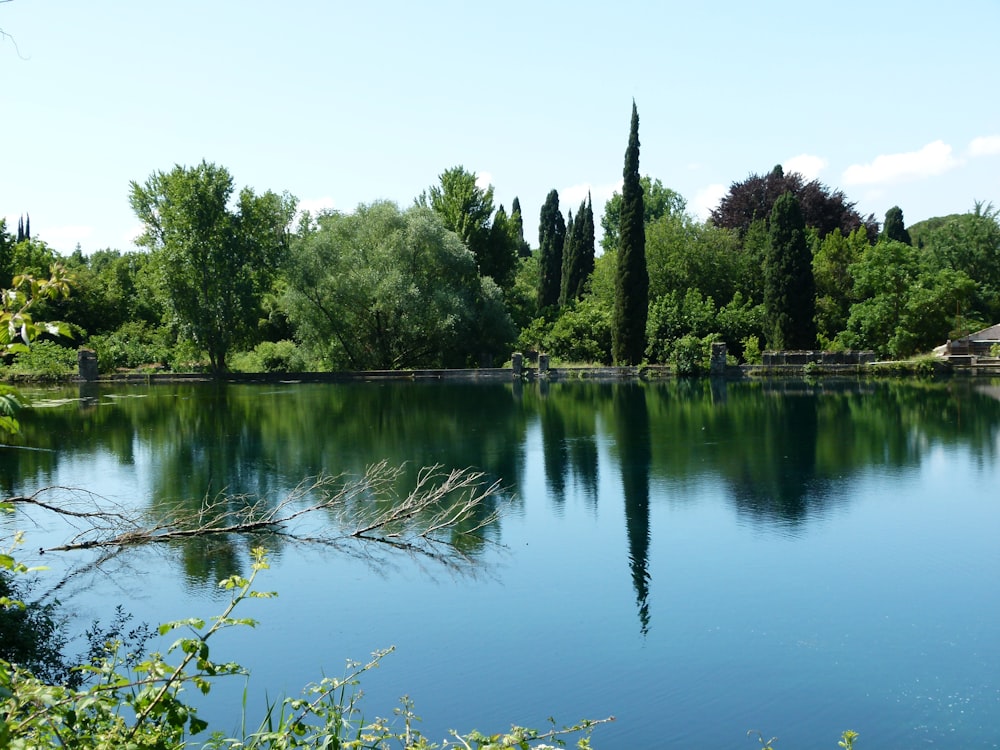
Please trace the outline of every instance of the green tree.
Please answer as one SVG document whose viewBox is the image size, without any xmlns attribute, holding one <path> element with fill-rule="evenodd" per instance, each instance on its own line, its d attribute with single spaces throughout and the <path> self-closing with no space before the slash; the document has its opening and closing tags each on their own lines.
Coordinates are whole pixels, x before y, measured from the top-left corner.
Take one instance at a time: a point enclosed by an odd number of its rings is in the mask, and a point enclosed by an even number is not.
<svg viewBox="0 0 1000 750">
<path fill-rule="evenodd" d="M 851 267 L 861 259 L 870 247 L 865 228 L 861 227 L 846 237 L 837 228 L 821 240 L 812 261 L 813 272 L 816 288 L 816 315 L 817 333 L 820 345 L 828 347 L 846 327 L 851 306 L 855 300 L 854 283 Z"/>
<path fill-rule="evenodd" d="M 510 221 L 512 229 L 516 241 L 517 251 L 518 258 L 530 257 L 531 253 L 530 245 L 524 240 L 523 219 L 523 214 L 518 196 L 515 196 L 512 203 Z"/>
<path fill-rule="evenodd" d="M 554 308 L 558 305 L 561 286 L 561 271 L 566 232 L 566 225 L 559 207 L 559 198 L 557 190 L 553 189 L 548 194 L 540 212 L 539 237 L 539 261 L 540 271 L 537 302 L 538 311 L 543 311 L 548 308 Z"/>
<path fill-rule="evenodd" d="M 512 284 L 518 249 L 513 230 L 509 227 L 506 214 L 501 206 L 494 219 L 493 186 L 489 186 L 484 190 L 477 185 L 477 176 L 460 165 L 444 171 L 439 177 L 439 184 L 430 188 L 417 199 L 418 204 L 432 208 L 442 219 L 446 228 L 457 234 L 476 259 L 480 274 L 491 278 L 505 290 Z"/>
<path fill-rule="evenodd" d="M 565 305 L 583 297 L 587 280 L 593 270 L 595 254 L 594 220 L 591 200 L 589 193 L 587 199 L 581 203 L 571 229 L 567 228 L 567 237 L 564 247 L 561 276 L 560 305 Z"/>
<path fill-rule="evenodd" d="M 641 361 L 646 347 L 645 338 L 648 309 L 649 278 L 646 264 L 643 192 L 639 175 L 639 141 L 638 134 L 639 120 L 636 106 L 633 100 L 630 134 L 623 171 L 622 205 L 620 215 L 620 247 L 617 254 L 616 290 L 613 323 L 613 358 L 616 364 L 634 365 Z"/>
<path fill-rule="evenodd" d="M 684 214 L 686 207 L 686 200 L 674 190 L 665 187 L 659 179 L 654 179 L 647 175 L 640 178 L 643 195 L 644 222 L 647 227 L 663 216 Z M 622 194 L 616 190 L 610 199 L 606 201 L 601 222 L 603 233 L 601 244 L 605 252 L 618 251 L 620 236 L 620 220 L 622 201 Z"/>
<path fill-rule="evenodd" d="M 214 373 L 226 370 L 226 357 L 235 345 L 247 342 L 257 323 L 262 295 L 267 291 L 288 245 L 287 229 L 294 215 L 296 202 L 290 195 L 268 192 L 257 196 L 249 187 L 242 190 L 231 208 L 234 180 L 226 169 L 203 161 L 195 167 L 177 166 L 169 172 L 155 171 L 143 185 L 131 182 L 130 205 L 146 229 L 136 243 L 153 250 L 170 312 L 184 335 L 207 352 Z"/>
<path fill-rule="evenodd" d="M 852 306 L 846 330 L 840 338 L 848 347 L 873 349 L 881 355 L 902 357 L 929 350 L 949 337 L 956 308 L 966 304 L 975 291 L 975 284 L 966 274 L 949 268 L 934 270 L 926 264 L 918 250 L 898 241 L 883 240 L 867 250 L 861 260 L 851 266 L 858 301 Z"/>
<path fill-rule="evenodd" d="M 909 233 L 905 227 L 902 210 L 898 206 L 894 206 L 886 212 L 881 238 L 896 241 L 903 242 L 904 244 L 911 245 L 912 241 Z"/>
<path fill-rule="evenodd" d="M 474 256 L 455 233 L 447 229 L 438 213 L 419 205 L 402 212 L 395 204 L 384 202 L 361 206 L 352 214 L 327 213 L 318 218 L 317 227 L 294 240 L 288 266 L 286 304 L 300 339 L 334 368 L 367 369 L 396 369 L 410 367 L 461 366 L 506 352 L 514 333 L 498 287 L 487 277 L 479 277 Z"/>
<path fill-rule="evenodd" d="M 913 233 L 933 269 L 947 268 L 964 274 L 976 283 L 976 292 L 968 302 L 969 308 L 965 313 L 990 325 L 1000 317 L 1000 211 L 988 203 L 977 202 L 972 211 L 925 222 L 929 227 L 914 227 Z"/>
<path fill-rule="evenodd" d="M 771 213 L 767 253 L 764 269 L 764 299 L 768 345 L 775 349 L 810 349 L 816 344 L 815 312 L 815 287 L 810 249 L 806 239 L 805 225 L 798 199 L 790 192 L 778 198 Z"/>
</svg>

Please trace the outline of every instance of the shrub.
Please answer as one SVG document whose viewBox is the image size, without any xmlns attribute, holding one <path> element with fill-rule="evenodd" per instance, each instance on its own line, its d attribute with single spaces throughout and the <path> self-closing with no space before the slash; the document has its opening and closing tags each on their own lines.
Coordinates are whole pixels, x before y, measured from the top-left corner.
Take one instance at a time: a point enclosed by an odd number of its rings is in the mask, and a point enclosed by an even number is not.
<svg viewBox="0 0 1000 750">
<path fill-rule="evenodd" d="M 60 379 L 74 374 L 77 370 L 77 352 L 75 348 L 68 348 L 51 341 L 36 341 L 30 348 L 16 354 L 11 364 L 7 369 L 8 373 L 17 377 L 28 377 L 44 379 Z"/>
<path fill-rule="evenodd" d="M 676 375 L 684 377 L 700 375 L 704 370 L 705 348 L 702 340 L 692 334 L 688 334 L 675 341 L 672 348 L 670 360 Z"/>
<path fill-rule="evenodd" d="M 230 361 L 230 367 L 233 371 L 253 373 L 260 372 L 302 372 L 309 369 L 306 358 L 295 342 L 288 340 L 284 340 L 276 342 L 263 342 L 259 344 L 250 352 L 243 352 L 233 355 Z"/>
<path fill-rule="evenodd" d="M 90 337 L 89 344 L 97 353 L 100 372 L 113 372 L 120 369 L 134 369 L 150 365 L 165 365 L 170 357 L 169 334 L 162 328 L 153 329 L 145 321 L 129 321 L 111 333 Z"/>
</svg>

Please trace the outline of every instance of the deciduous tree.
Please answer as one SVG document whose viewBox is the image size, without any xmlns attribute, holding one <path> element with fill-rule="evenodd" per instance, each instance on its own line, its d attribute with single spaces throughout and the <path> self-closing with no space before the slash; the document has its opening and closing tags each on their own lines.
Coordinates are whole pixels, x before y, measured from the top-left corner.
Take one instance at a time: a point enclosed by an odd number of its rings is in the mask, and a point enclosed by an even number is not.
<svg viewBox="0 0 1000 750">
<path fill-rule="evenodd" d="M 288 194 L 279 195 L 270 191 L 260 195 L 245 187 L 231 206 L 235 181 L 225 168 L 203 161 L 195 167 L 175 166 L 170 172 L 155 171 L 143 185 L 131 182 L 130 204 L 145 228 L 137 243 L 155 252 L 161 281 L 171 313 L 182 332 L 207 352 L 214 373 L 226 370 L 226 357 L 235 345 L 245 342 L 257 322 L 262 293 L 268 288 L 287 245 L 287 229 L 293 217 L 297 201 Z"/>
<path fill-rule="evenodd" d="M 662 216 L 683 214 L 686 209 L 686 200 L 674 190 L 665 187 L 659 179 L 654 179 L 647 175 L 640 178 L 643 195 L 643 210 L 644 222 L 647 227 Z M 606 252 L 618 251 L 620 237 L 620 218 L 622 203 L 622 194 L 616 190 L 610 199 L 606 201 L 601 221 L 603 236 L 601 241 L 602 249 Z"/>
<path fill-rule="evenodd" d="M 484 356 L 500 354 L 513 338 L 513 330 L 498 287 L 491 279 L 480 277 L 474 256 L 455 233 L 447 229 L 438 213 L 419 205 L 402 212 L 394 203 L 360 205 L 354 214 L 322 214 L 315 229 L 294 240 L 287 276 L 289 287 L 286 298 L 291 318 L 301 339 L 335 368 L 366 369 L 396 369 L 410 367 L 463 366 Z"/>
<path fill-rule="evenodd" d="M 872 215 L 863 218 L 855 209 L 855 205 L 839 190 L 832 191 L 826 186 L 816 180 L 806 183 L 800 173 L 785 174 L 779 164 L 766 175 L 752 174 L 743 182 L 734 182 L 716 209 L 711 212 L 711 221 L 717 226 L 738 230 L 742 239 L 755 221 L 769 220 L 775 202 L 788 191 L 798 198 L 805 225 L 815 229 L 821 239 L 838 227 L 845 237 L 864 224 L 871 242 L 875 242 L 879 226 Z"/>
</svg>

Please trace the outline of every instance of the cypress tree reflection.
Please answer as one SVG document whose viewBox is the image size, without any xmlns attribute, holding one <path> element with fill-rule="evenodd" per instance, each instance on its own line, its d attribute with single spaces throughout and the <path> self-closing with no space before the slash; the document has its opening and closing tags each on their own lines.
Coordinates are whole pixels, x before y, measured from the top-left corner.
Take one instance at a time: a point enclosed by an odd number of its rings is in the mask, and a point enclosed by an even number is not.
<svg viewBox="0 0 1000 750">
<path fill-rule="evenodd" d="M 638 384 L 623 384 L 614 391 L 615 436 L 622 479 L 629 551 L 629 565 L 635 590 L 641 631 L 644 635 L 648 633 L 650 620 L 648 559 L 650 542 L 649 501 L 649 483 L 652 458 L 649 415 L 645 387 Z"/>
</svg>

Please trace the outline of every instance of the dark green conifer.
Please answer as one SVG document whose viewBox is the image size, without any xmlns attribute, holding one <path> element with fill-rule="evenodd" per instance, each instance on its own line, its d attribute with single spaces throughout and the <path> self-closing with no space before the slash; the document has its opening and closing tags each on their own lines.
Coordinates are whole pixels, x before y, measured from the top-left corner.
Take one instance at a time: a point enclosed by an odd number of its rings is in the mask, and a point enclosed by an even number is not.
<svg viewBox="0 0 1000 750">
<path fill-rule="evenodd" d="M 812 255 L 807 240 L 804 220 L 799 201 L 790 191 L 777 199 L 771 212 L 764 266 L 764 299 L 768 345 L 775 350 L 800 350 L 814 348 L 816 341 L 815 308 L 815 283 L 812 267 Z"/>
<path fill-rule="evenodd" d="M 614 314 L 612 328 L 612 352 L 615 363 L 621 365 L 636 365 L 643 359 L 645 351 L 645 332 L 648 313 L 649 278 L 646 264 L 643 195 L 639 173 L 639 147 L 638 130 L 639 120 L 636 106 L 633 100 L 630 135 L 625 158 L 620 222 L 620 246 L 617 261 Z"/>
<path fill-rule="evenodd" d="M 531 253 L 530 245 L 524 240 L 523 221 L 523 216 L 518 196 L 515 196 L 512 203 L 510 221 L 514 235 L 518 243 L 517 253 L 520 258 L 529 257 Z"/>
<path fill-rule="evenodd" d="M 882 237 L 886 239 L 902 242 L 907 245 L 912 245 L 912 241 L 909 233 L 905 227 L 902 209 L 895 205 L 887 211 L 882 233 Z"/>
<path fill-rule="evenodd" d="M 561 272 L 563 249 L 566 231 L 565 223 L 559 208 L 558 192 L 553 189 L 549 193 L 541 210 L 539 230 L 539 267 L 540 275 L 537 302 L 540 311 L 558 305 L 561 283 Z"/>
</svg>

